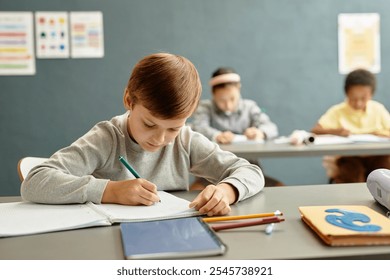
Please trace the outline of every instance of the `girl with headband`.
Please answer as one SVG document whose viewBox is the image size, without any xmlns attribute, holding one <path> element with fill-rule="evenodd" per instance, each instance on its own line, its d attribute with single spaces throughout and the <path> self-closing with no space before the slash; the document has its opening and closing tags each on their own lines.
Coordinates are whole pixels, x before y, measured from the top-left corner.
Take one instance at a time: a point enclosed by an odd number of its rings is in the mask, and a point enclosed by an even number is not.
<svg viewBox="0 0 390 280">
<path fill-rule="evenodd" d="M 262 139 L 266 140 L 274 138 L 278 136 L 278 131 L 277 127 L 270 119 L 268 115 L 261 110 L 255 101 L 241 98 L 241 80 L 239 75 L 231 68 L 223 67 L 216 70 L 213 74 L 209 82 L 212 93 L 212 100 L 201 100 L 199 105 L 193 116 L 193 129 L 203 134 L 209 139 L 221 144 L 230 144 L 238 133 L 244 135 L 250 140 L 258 140 Z M 266 178 L 265 185 L 283 185 L 275 179 L 268 177 L 268 183 Z M 251 161 L 258 164 L 257 158 Z"/>
</svg>

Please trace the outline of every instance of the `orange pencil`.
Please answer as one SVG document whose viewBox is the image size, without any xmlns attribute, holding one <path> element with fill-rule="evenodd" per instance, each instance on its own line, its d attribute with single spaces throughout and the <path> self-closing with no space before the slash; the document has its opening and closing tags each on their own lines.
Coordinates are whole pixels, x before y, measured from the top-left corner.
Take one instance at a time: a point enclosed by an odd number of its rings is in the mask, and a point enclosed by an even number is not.
<svg viewBox="0 0 390 280">
<path fill-rule="evenodd" d="M 284 214 L 278 210 L 277 211 L 268 213 L 264 213 L 252 214 L 236 216 L 225 216 L 213 217 L 203 218 L 203 221 L 206 222 L 217 222 L 222 221 L 239 220 L 246 219 L 261 218 L 277 216 L 281 216 Z"/>
</svg>

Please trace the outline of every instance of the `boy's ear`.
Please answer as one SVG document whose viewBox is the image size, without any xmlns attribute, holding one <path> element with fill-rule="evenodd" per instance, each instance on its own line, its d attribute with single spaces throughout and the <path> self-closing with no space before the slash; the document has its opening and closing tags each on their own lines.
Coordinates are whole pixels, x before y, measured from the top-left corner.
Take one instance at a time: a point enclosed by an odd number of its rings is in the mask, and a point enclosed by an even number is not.
<svg viewBox="0 0 390 280">
<path fill-rule="evenodd" d="M 124 106 L 127 110 L 131 110 L 132 108 L 132 103 L 130 95 L 127 88 L 125 88 L 124 93 L 123 100 Z"/>
</svg>

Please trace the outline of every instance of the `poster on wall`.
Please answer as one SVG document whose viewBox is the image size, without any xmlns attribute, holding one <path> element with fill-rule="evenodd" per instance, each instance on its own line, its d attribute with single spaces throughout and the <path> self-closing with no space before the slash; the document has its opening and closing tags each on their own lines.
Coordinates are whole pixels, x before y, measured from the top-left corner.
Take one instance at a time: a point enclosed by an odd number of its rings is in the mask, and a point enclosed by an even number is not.
<svg viewBox="0 0 390 280">
<path fill-rule="evenodd" d="M 37 58 L 69 58 L 69 37 L 68 16 L 68 12 L 36 12 L 35 15 L 36 44 L 36 52 Z"/>
<path fill-rule="evenodd" d="M 35 63 L 33 39 L 33 14 L 30 12 L 0 12 L 0 75 L 35 75 Z"/>
<path fill-rule="evenodd" d="M 380 16 L 376 13 L 363 13 L 361 14 L 339 14 L 338 19 L 339 63 L 339 72 L 342 74 L 346 74 L 358 68 L 363 68 L 375 73 L 379 73 L 381 68 L 380 55 Z"/>
<path fill-rule="evenodd" d="M 103 25 L 103 16 L 101 12 L 70 12 L 71 46 L 71 54 L 72 58 L 87 58 L 104 57 L 104 48 Z"/>
</svg>

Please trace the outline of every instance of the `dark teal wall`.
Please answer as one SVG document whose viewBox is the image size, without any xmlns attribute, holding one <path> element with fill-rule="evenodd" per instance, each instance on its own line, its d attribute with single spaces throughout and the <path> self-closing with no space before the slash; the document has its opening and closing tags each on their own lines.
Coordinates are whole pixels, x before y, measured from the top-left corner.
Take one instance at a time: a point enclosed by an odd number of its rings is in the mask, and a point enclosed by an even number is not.
<svg viewBox="0 0 390 280">
<path fill-rule="evenodd" d="M 0 76 L 0 195 L 18 195 L 20 182 L 16 171 L 17 160 L 25 156 L 49 156 L 58 149 L 69 144 L 91 128 L 95 123 L 123 112 L 122 93 L 133 65 L 146 54 L 163 51 L 184 55 L 194 62 L 200 73 L 204 89 L 203 99 L 211 96 L 207 84 L 210 75 L 218 66 L 232 66 L 241 74 L 243 85 L 242 93 L 244 97 L 256 100 L 279 126 L 281 134 L 286 135 L 296 128 L 309 130 L 328 107 L 343 100 L 342 84 L 344 77 L 338 73 L 337 19 L 338 13 L 378 12 L 381 17 L 382 72 L 378 76 L 378 90 L 375 98 L 383 103 L 390 109 L 389 49 L 390 41 L 390 2 L 386 0 L 357 0 L 351 1 L 329 0 L 167 0 L 33 0 L 0 0 L 0 11 L 103 11 L 105 42 L 105 57 L 101 59 L 36 59 L 36 76 Z M 290 185 L 326 183 L 326 177 L 321 166 L 321 158 L 267 159 L 263 161 L 265 171 Z"/>
</svg>

